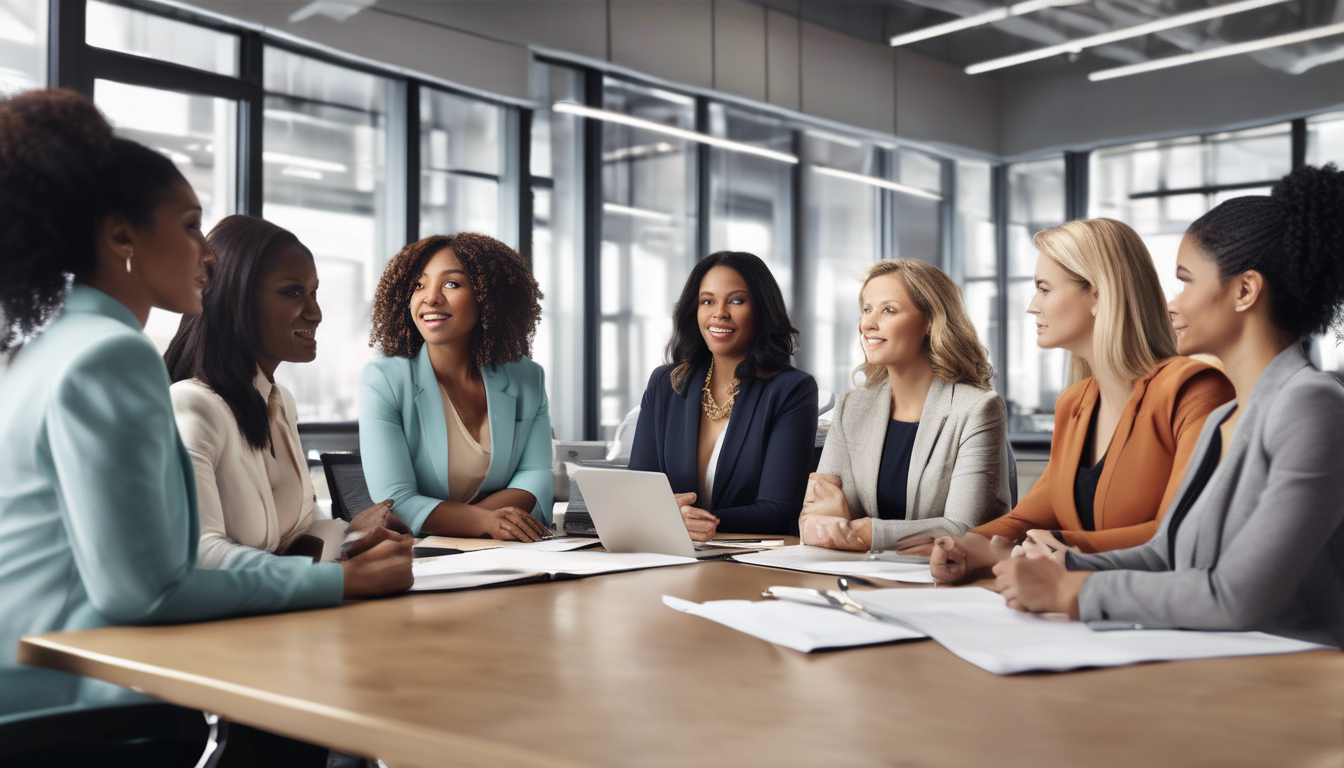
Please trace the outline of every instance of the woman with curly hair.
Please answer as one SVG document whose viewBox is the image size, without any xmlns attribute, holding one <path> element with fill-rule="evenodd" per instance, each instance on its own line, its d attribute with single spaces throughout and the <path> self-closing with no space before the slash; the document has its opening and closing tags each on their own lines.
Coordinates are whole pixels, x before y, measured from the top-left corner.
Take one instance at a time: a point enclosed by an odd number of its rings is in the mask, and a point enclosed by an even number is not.
<svg viewBox="0 0 1344 768">
<path fill-rule="evenodd" d="M 1335 377 L 1318 369 L 1305 357 L 1301 341 L 1338 323 L 1344 310 L 1344 173 L 1331 165 L 1298 169 L 1277 183 L 1269 196 L 1247 196 L 1227 200 L 1193 223 L 1179 246 L 1176 273 L 1183 289 L 1169 304 L 1181 353 L 1211 353 L 1223 361 L 1237 397 L 1214 411 L 1206 421 L 1177 496 L 1156 534 L 1140 546 L 1106 553 L 1014 558 L 994 568 L 1007 605 L 1026 611 L 1058 611 L 1077 619 L 1132 622 L 1143 626 L 1203 630 L 1257 630 L 1338 646 L 1344 645 L 1344 481 L 1338 458 L 1344 450 L 1344 389 Z"/>
<path fill-rule="evenodd" d="M 839 549 L 888 549 L 901 541 L 931 543 L 932 534 L 960 534 L 1010 511 L 1010 499 L 1005 405 L 989 385 L 993 372 L 955 283 L 940 268 L 914 258 L 878 262 L 871 268 L 860 292 L 858 330 L 866 361 L 854 373 L 863 375 L 863 384 L 844 393 L 837 404 L 818 470 L 812 477 L 800 522 L 803 543 Z"/>
<path fill-rule="evenodd" d="M 403 248 L 386 267 L 375 293 L 370 344 L 384 355 L 366 365 L 361 375 L 359 429 L 363 468 L 372 497 L 391 499 L 397 515 L 416 533 L 531 541 L 548 535 L 553 497 L 551 426 L 542 368 L 528 358 L 541 311 L 539 287 L 523 257 L 499 241 L 478 233 L 426 237 Z"/>
<path fill-rule="evenodd" d="M 175 426 L 166 367 L 142 329 L 152 308 L 199 314 L 212 254 L 201 232 L 201 205 L 171 160 L 133 141 L 117 138 L 91 101 L 71 91 L 36 91 L 0 100 L 0 312 L 6 324 L 0 351 L 15 353 L 0 387 L 0 568 L 0 716 L 62 706 L 95 706 L 124 698 L 130 692 L 72 674 L 15 664 L 15 648 L 21 635 L 123 624 L 183 622 L 338 604 L 345 597 L 409 588 L 411 581 L 411 539 L 377 532 L 355 546 L 356 556 L 340 564 L 279 557 L 247 568 L 208 570 L 197 567 L 199 526 L 192 465 Z"/>
<path fill-rule="evenodd" d="M 677 497 L 684 522 L 693 540 L 710 541 L 716 532 L 788 534 L 795 531 L 814 448 L 818 409 L 816 383 L 812 376 L 789 365 L 799 334 L 789 320 L 782 294 L 766 263 L 750 253 L 722 251 L 707 256 L 695 265 L 674 308 L 674 333 L 667 347 L 668 364 L 654 370 L 643 396 L 631 453 L 630 469 L 665 473 Z"/>
</svg>

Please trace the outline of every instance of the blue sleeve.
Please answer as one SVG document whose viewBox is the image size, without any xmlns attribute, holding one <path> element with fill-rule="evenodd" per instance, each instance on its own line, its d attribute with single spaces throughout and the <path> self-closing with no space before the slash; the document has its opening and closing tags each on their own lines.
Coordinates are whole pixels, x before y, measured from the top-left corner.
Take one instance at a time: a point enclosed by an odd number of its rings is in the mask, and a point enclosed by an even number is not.
<svg viewBox="0 0 1344 768">
<path fill-rule="evenodd" d="M 418 536 L 427 517 L 442 500 L 420 494 L 409 446 L 400 411 L 393 402 L 392 387 L 383 371 L 370 362 L 362 370 L 359 391 L 359 438 L 362 466 L 371 499 L 377 502 L 388 499 L 393 500 L 393 512 Z"/>
<path fill-rule="evenodd" d="M 274 558 L 263 566 L 239 570 L 209 570 L 196 568 L 197 529 L 192 470 L 176 431 L 163 361 L 145 338 L 127 336 L 96 346 L 61 377 L 44 421 L 74 560 L 93 607 L 114 623 L 140 623 L 190 621 L 339 604 L 343 590 L 343 571 L 338 564 L 315 565 L 301 558 Z"/>
<path fill-rule="evenodd" d="M 523 490 L 533 494 L 536 500 L 532 514 L 548 526 L 552 524 L 552 508 L 554 500 L 554 479 L 552 460 L 554 453 L 551 434 L 552 430 L 544 379 L 544 370 L 536 365 L 537 377 L 535 385 L 540 394 L 540 403 L 517 467 L 507 487 Z"/>
<path fill-rule="evenodd" d="M 796 533 L 815 447 L 818 411 L 818 388 L 814 378 L 807 376 L 784 397 L 779 411 L 774 414 L 773 425 L 766 442 L 757 499 L 753 504 L 714 510 L 719 519 L 732 523 L 719 525 L 719 533 Z"/>
<path fill-rule="evenodd" d="M 633 440 L 628 468 L 632 470 L 659 472 L 663 470 L 659 460 L 657 418 L 657 390 L 663 369 L 655 369 L 651 376 L 641 401 L 640 411 Z"/>
</svg>

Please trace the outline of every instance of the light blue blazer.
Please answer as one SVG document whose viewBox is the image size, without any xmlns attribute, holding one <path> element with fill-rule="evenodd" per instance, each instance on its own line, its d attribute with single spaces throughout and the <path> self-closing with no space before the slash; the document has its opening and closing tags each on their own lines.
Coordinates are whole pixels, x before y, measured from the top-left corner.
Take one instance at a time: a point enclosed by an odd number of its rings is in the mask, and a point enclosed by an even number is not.
<svg viewBox="0 0 1344 768">
<path fill-rule="evenodd" d="M 71 291 L 63 312 L 39 338 L 22 349 L 0 381 L 0 720 L 49 708 L 117 702 L 132 697 L 125 689 L 67 673 L 19 666 L 15 660 L 17 642 L 22 635 L 124 624 L 198 621 L 246 614 L 338 604 L 342 600 L 343 574 L 339 564 L 314 565 L 309 558 L 274 557 L 263 565 L 241 570 L 204 570 L 196 568 L 199 527 L 193 469 L 175 425 L 165 364 L 126 306 L 93 288 L 76 284 Z"/>
<path fill-rule="evenodd" d="M 373 359 L 362 370 L 359 405 L 359 431 L 362 465 L 372 500 L 393 499 L 395 512 L 418 536 L 429 513 L 449 496 L 447 424 L 440 389 L 425 345 L 414 358 L 388 357 Z M 551 426 L 542 367 L 526 358 L 519 361 L 480 369 L 486 389 L 492 460 L 479 493 L 481 497 L 510 487 L 532 492 L 537 502 L 531 514 L 549 526 L 552 520 L 553 488 Z"/>
</svg>

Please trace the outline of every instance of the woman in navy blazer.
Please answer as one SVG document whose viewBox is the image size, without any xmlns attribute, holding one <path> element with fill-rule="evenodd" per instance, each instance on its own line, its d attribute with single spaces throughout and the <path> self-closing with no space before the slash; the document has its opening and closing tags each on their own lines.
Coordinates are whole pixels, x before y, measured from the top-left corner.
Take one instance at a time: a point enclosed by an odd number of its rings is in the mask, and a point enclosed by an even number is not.
<svg viewBox="0 0 1344 768">
<path fill-rule="evenodd" d="M 551 426 L 542 368 L 527 357 L 540 313 L 540 290 L 524 259 L 501 242 L 481 234 L 463 233 L 452 236 L 432 236 L 407 245 L 387 266 L 376 291 L 371 342 L 386 356 L 367 363 L 361 376 L 359 431 L 364 474 L 372 496 L 394 502 L 394 511 L 414 533 L 534 541 L 547 534 L 553 499 Z"/>
<path fill-rule="evenodd" d="M 670 363 L 654 370 L 643 397 L 631 454 L 630 469 L 665 472 L 678 499 L 683 518 L 693 539 L 707 541 L 717 532 L 795 534 L 814 450 L 818 411 L 816 383 L 812 376 L 788 365 L 797 344 L 798 331 L 790 324 L 781 291 L 764 261 L 749 253 L 722 251 L 702 259 L 692 271 L 674 310 L 674 332 L 667 351 Z"/>
</svg>

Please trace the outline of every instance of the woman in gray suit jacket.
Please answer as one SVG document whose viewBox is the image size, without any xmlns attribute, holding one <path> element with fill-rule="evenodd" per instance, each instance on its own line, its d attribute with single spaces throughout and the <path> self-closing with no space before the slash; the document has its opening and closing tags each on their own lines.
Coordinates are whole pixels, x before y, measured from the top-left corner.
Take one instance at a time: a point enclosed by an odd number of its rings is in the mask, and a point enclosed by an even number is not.
<svg viewBox="0 0 1344 768">
<path fill-rule="evenodd" d="M 1224 202 L 1191 225 L 1178 251 L 1177 275 L 1185 287 L 1169 305 L 1182 354 L 1206 352 L 1223 360 L 1237 399 L 1212 412 L 1205 425 L 1179 491 L 1155 536 L 1142 546 L 1100 554 L 1015 558 L 996 565 L 998 586 L 1011 606 L 1025 611 L 1061 611 L 1083 620 L 1121 620 L 1145 626 L 1211 630 L 1258 630 L 1339 646 L 1344 644 L 1344 484 L 1338 458 L 1344 446 L 1344 388 L 1336 378 L 1313 367 L 1303 352 L 1302 339 L 1329 329 L 1344 307 L 1344 173 L 1332 165 L 1299 169 L 1280 181 L 1269 196 L 1246 196 Z"/>
<path fill-rule="evenodd" d="M 1007 513 L 1010 508 L 1005 406 L 988 385 L 993 372 L 954 282 L 941 269 L 915 259 L 879 261 L 870 271 L 860 294 L 860 335 L 867 362 L 858 368 L 864 383 L 843 394 L 837 404 L 817 473 L 812 475 L 799 525 L 803 543 L 842 549 L 892 548 L 904 538 L 909 545 L 929 544 L 936 535 L 961 535 L 971 528 Z"/>
</svg>

